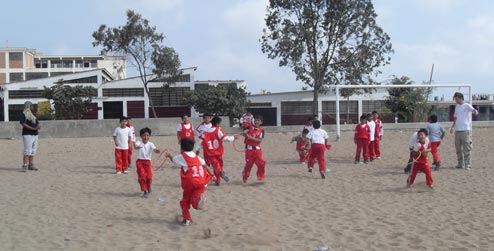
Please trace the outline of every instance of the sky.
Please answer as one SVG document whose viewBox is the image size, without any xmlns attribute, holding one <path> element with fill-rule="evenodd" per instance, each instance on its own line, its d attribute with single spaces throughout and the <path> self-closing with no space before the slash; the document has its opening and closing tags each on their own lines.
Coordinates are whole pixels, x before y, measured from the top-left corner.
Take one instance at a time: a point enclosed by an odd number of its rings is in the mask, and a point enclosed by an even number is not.
<svg viewBox="0 0 494 251">
<path fill-rule="evenodd" d="M 112 28 L 126 23 L 125 13 L 128 8 L 139 13 L 165 35 L 164 45 L 173 47 L 180 56 L 182 67 L 198 67 L 195 76 L 196 80 L 246 80 L 248 91 L 254 94 L 263 91 L 280 92 L 301 90 L 305 85 L 297 81 L 290 68 L 280 68 L 277 60 L 268 59 L 262 52 L 260 42 L 268 0 L 91 0 L 77 1 L 55 0 L 22 0 L 10 1 L 4 0 L 1 5 L 0 26 L 0 47 L 5 47 L 8 41 L 9 47 L 24 47 L 33 48 L 46 55 L 98 55 L 101 49 L 92 46 L 92 34 L 102 23 Z M 473 93 L 494 94 L 494 0 L 373 0 L 377 16 L 377 24 L 390 36 L 394 51 L 391 55 L 391 63 L 381 68 L 382 74 L 376 77 L 377 81 L 385 83 L 394 76 L 407 76 L 415 83 L 428 82 L 434 64 L 432 84 L 472 84 Z M 129 76 L 135 71 L 128 69 Z"/>
</svg>

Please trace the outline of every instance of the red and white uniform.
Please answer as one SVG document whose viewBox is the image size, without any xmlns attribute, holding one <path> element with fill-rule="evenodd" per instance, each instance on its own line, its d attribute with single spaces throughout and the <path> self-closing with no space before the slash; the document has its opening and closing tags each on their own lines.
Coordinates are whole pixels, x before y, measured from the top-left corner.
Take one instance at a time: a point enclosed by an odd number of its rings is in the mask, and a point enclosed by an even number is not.
<svg viewBox="0 0 494 251">
<path fill-rule="evenodd" d="M 244 167 L 243 174 L 243 181 L 246 182 L 250 175 L 251 170 L 255 162 L 257 168 L 257 176 L 258 180 L 265 180 L 265 162 L 262 155 L 262 150 L 260 146 L 261 142 L 257 142 L 251 139 L 245 138 L 244 142 L 245 146 L 245 155 L 246 163 Z M 248 134 L 248 135 L 254 138 L 263 140 L 264 136 L 264 130 L 260 127 L 258 128 L 252 127 L 244 132 Z"/>
<path fill-rule="evenodd" d="M 327 138 L 328 140 L 328 135 L 326 131 L 322 129 L 318 128 L 320 129 L 315 129 L 306 136 L 311 140 L 311 148 L 309 156 L 308 164 L 308 168 L 311 169 L 314 167 L 315 159 L 319 160 L 318 161 L 319 169 L 320 172 L 325 172 L 326 166 L 325 160 L 326 142 Z"/>
<path fill-rule="evenodd" d="M 179 132 L 180 138 L 180 139 L 189 138 L 195 141 L 194 136 L 194 131 L 192 123 L 189 123 L 187 124 L 182 123 L 178 125 L 177 132 Z"/>
<path fill-rule="evenodd" d="M 310 147 L 310 140 L 307 138 L 305 138 L 301 135 L 297 135 L 299 136 L 293 137 L 291 142 L 296 142 L 296 150 L 298 153 L 300 162 L 305 162 L 308 158 Z"/>
<path fill-rule="evenodd" d="M 240 123 L 244 129 L 248 128 L 252 126 L 253 126 L 254 122 L 254 116 L 252 114 L 248 114 L 246 113 L 242 115 L 240 119 Z"/>
<path fill-rule="evenodd" d="M 372 160 L 376 158 L 375 147 L 375 142 L 374 144 L 375 139 L 376 129 L 376 123 L 372 120 L 368 121 L 367 120 L 367 125 L 368 125 L 370 129 L 369 148 L 369 158 Z"/>
<path fill-rule="evenodd" d="M 221 181 L 221 173 L 223 170 L 223 161 L 222 157 L 224 152 L 223 142 L 232 142 L 235 138 L 232 136 L 228 136 L 219 126 L 214 126 L 209 129 L 203 133 L 202 140 L 202 147 L 204 152 L 204 156 L 206 164 L 213 167 L 215 178 L 216 176 L 216 182 L 218 185 Z"/>
<path fill-rule="evenodd" d="M 433 178 L 432 180 L 431 170 L 428 159 L 428 154 L 421 154 L 417 151 L 421 152 L 427 149 L 431 149 L 431 144 L 427 141 L 423 142 L 419 142 L 415 145 L 413 149 L 414 153 L 413 154 L 414 159 L 417 159 L 413 164 L 411 171 L 407 180 L 408 184 L 413 184 L 415 179 L 418 172 L 421 171 L 425 174 L 426 178 L 426 182 L 429 186 L 433 184 Z"/>
<path fill-rule="evenodd" d="M 302 129 L 306 129 L 310 132 L 312 132 L 314 129 L 312 123 L 308 122 L 307 121 L 304 125 L 304 128 Z"/>
<path fill-rule="evenodd" d="M 196 131 L 199 138 L 201 138 L 204 132 L 208 130 L 212 127 L 212 124 L 210 123 L 205 123 L 204 121 L 202 122 L 197 126 Z"/>
<path fill-rule="evenodd" d="M 374 120 L 375 124 L 374 149 L 375 157 L 381 157 L 380 146 L 380 142 L 382 134 L 383 136 L 383 132 L 382 121 L 378 118 Z"/>
<path fill-rule="evenodd" d="M 116 171 L 118 172 L 122 172 L 127 170 L 129 165 L 128 160 L 128 155 L 129 143 L 131 136 L 131 132 L 129 128 L 127 127 L 124 128 L 118 127 L 114 130 L 113 136 L 115 137 L 117 144 L 115 148 L 115 153 Z"/>
<path fill-rule="evenodd" d="M 172 159 L 173 162 L 181 166 L 180 174 L 181 178 L 181 184 L 183 191 L 183 197 L 180 203 L 182 210 L 183 218 L 186 220 L 191 220 L 191 215 L 189 211 L 191 205 L 195 209 L 197 209 L 199 201 L 200 196 L 205 192 L 205 186 L 209 181 L 211 177 L 203 167 L 205 163 L 203 159 L 202 159 L 193 152 L 191 151 L 189 152 L 183 152 L 182 154 L 174 156 Z"/>
<path fill-rule="evenodd" d="M 370 127 L 366 124 L 358 124 L 355 129 L 354 140 L 357 146 L 356 150 L 355 161 L 360 161 L 360 156 L 362 152 L 362 154 L 365 162 L 369 160 L 368 149 L 370 134 Z"/>
<path fill-rule="evenodd" d="M 136 146 L 142 147 L 138 149 L 138 154 L 136 162 L 136 170 L 138 178 L 138 182 L 140 185 L 141 191 L 148 191 L 152 183 L 153 173 L 151 161 L 152 151 L 157 147 L 151 142 L 144 143 L 140 141 L 135 141 Z"/>
</svg>

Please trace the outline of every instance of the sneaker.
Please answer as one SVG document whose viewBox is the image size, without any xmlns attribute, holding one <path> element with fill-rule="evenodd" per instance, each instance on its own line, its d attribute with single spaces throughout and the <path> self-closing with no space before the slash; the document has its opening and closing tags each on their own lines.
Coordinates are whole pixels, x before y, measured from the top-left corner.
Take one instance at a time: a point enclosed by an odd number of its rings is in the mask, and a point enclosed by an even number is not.
<svg viewBox="0 0 494 251">
<path fill-rule="evenodd" d="M 27 172 L 28 168 L 28 166 L 27 165 L 23 165 L 21 170 L 19 171 L 23 172 Z"/>
<path fill-rule="evenodd" d="M 243 177 L 242 181 L 243 179 L 243 183 L 246 183 L 248 178 L 244 177 Z"/>
<path fill-rule="evenodd" d="M 147 191 L 149 195 L 152 191 L 152 190 L 150 186 L 148 187 L 148 191 Z"/>
<path fill-rule="evenodd" d="M 432 185 L 428 185 L 430 189 L 434 190 L 434 186 Z"/>
<path fill-rule="evenodd" d="M 357 161 L 354 161 L 354 164 L 359 164 L 359 161 L 355 160 Z"/>
<path fill-rule="evenodd" d="M 124 173 L 122 174 L 126 174 L 130 173 L 126 170 L 122 172 Z"/>
<path fill-rule="evenodd" d="M 324 172 L 320 172 L 321 178 L 324 179 L 325 179 L 325 175 Z"/>
<path fill-rule="evenodd" d="M 118 171 L 117 170 L 116 174 L 122 174 L 122 172 Z"/>
<path fill-rule="evenodd" d="M 220 175 L 223 180 L 225 180 L 225 182 L 229 182 L 229 177 L 227 176 L 226 175 L 224 171 L 221 171 Z"/>
<path fill-rule="evenodd" d="M 204 209 L 206 201 L 207 201 L 207 198 L 204 193 L 199 197 L 199 201 L 198 204 L 197 209 L 200 210 Z"/>
<path fill-rule="evenodd" d="M 358 164 L 361 165 L 363 165 L 365 163 L 361 161 L 360 160 Z"/>
<path fill-rule="evenodd" d="M 28 164 L 28 170 L 38 171 L 38 168 L 35 167 L 34 164 L 30 164 L 29 166 Z"/>
<path fill-rule="evenodd" d="M 462 169 L 464 167 L 460 166 L 456 166 L 457 169 Z"/>
<path fill-rule="evenodd" d="M 471 166 L 467 166 L 466 169 L 466 170 L 471 171 L 472 170 Z"/>
<path fill-rule="evenodd" d="M 379 160 L 382 158 L 380 157 L 375 158 Z"/>
<path fill-rule="evenodd" d="M 308 171 L 310 173 L 312 173 L 312 168 L 309 168 Z"/>
<path fill-rule="evenodd" d="M 185 219 L 180 223 L 184 226 L 189 226 L 190 224 L 190 220 L 185 220 Z"/>
<path fill-rule="evenodd" d="M 149 193 L 146 191 L 144 191 L 142 195 L 141 196 L 141 197 L 146 198 L 148 198 Z"/>
<path fill-rule="evenodd" d="M 369 163 L 366 159 L 364 162 L 364 164 L 368 164 Z"/>
<path fill-rule="evenodd" d="M 408 189 L 406 190 L 411 190 L 412 186 L 411 188 L 411 184 L 407 183 L 406 188 Z"/>
</svg>

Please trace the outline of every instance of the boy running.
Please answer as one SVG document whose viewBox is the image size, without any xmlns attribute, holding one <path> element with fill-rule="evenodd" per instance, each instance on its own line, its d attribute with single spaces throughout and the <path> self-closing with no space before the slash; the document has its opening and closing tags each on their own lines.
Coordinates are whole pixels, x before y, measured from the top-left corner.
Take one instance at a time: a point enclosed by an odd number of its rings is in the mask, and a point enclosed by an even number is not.
<svg viewBox="0 0 494 251">
<path fill-rule="evenodd" d="M 149 141 L 151 134 L 151 129 L 146 127 L 140 130 L 140 136 L 142 141 L 136 141 L 134 144 L 135 149 L 138 150 L 138 154 L 136 162 L 136 169 L 138 177 L 138 182 L 140 185 L 141 191 L 143 192 L 142 197 L 147 198 L 152 191 L 151 187 L 153 174 L 152 168 L 151 159 L 152 152 L 160 153 L 160 151 L 153 143 Z"/>
<path fill-rule="evenodd" d="M 129 163 L 128 162 L 128 156 L 129 142 L 131 139 L 131 130 L 127 126 L 127 122 L 128 122 L 126 117 L 120 117 L 120 126 L 114 129 L 113 138 L 115 146 L 115 154 L 116 170 L 116 174 L 128 174 L 128 171 L 127 171 Z"/>
<path fill-rule="evenodd" d="M 259 181 L 265 181 L 265 162 L 263 158 L 262 153 L 261 144 L 264 137 L 264 131 L 261 127 L 262 123 L 262 116 L 258 115 L 254 119 L 254 126 L 244 130 L 243 134 L 245 138 L 244 142 L 245 144 L 245 157 L 246 163 L 244 167 L 243 174 L 243 182 L 246 183 L 250 175 L 250 173 L 254 163 L 256 164 L 257 168 L 257 172 L 256 174 Z"/>
</svg>

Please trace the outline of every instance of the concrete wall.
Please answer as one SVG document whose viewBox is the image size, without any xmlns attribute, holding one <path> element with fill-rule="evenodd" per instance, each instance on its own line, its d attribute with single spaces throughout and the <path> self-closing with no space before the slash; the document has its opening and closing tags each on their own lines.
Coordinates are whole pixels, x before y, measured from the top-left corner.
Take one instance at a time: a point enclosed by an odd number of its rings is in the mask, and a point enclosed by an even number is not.
<svg viewBox="0 0 494 251">
<path fill-rule="evenodd" d="M 89 137 L 111 137 L 113 131 L 119 124 L 119 119 L 112 120 L 80 120 L 40 121 L 42 127 L 40 134 L 40 138 L 66 138 Z M 176 135 L 177 124 L 181 122 L 179 118 L 159 118 L 155 119 L 133 119 L 133 124 L 137 131 L 146 126 L 152 130 L 152 134 L 164 136 Z M 21 126 L 19 122 L 0 122 L 0 139 L 18 138 L 21 137 Z M 427 127 L 427 123 L 387 123 L 382 125 L 384 126 L 384 134 L 386 134 L 386 130 L 414 130 Z M 273 126 L 263 127 L 267 133 L 298 133 L 302 131 L 303 125 L 298 126 Z M 227 127 L 229 123 L 228 117 L 222 117 L 222 128 L 229 134 L 233 134 L 241 131 L 239 127 L 235 128 Z M 482 127 L 494 127 L 494 121 L 476 121 L 472 123 L 475 128 Z M 336 133 L 336 125 L 323 125 L 323 129 L 327 130 L 331 135 Z M 349 124 L 345 125 L 341 125 L 341 131 L 352 131 L 356 128 L 354 124 Z M 197 118 L 191 120 L 195 128 L 203 119 Z M 451 126 L 452 122 L 441 122 L 440 124 L 447 129 Z"/>
</svg>

